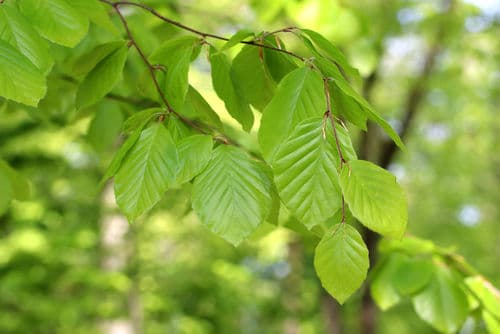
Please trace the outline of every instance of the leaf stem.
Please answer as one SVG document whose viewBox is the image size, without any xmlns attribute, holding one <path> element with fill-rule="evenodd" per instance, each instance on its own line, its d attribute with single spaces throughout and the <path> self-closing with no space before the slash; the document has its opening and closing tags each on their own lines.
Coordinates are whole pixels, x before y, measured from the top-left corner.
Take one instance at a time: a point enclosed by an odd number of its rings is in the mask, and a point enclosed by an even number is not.
<svg viewBox="0 0 500 334">
<path fill-rule="evenodd" d="M 336 128 L 335 119 L 332 111 L 331 104 L 331 98 L 329 90 L 328 78 L 323 78 L 327 109 L 324 115 L 324 117 L 329 119 L 331 124 L 336 146 L 340 161 L 340 171 L 346 162 L 342 152 L 340 142 Z M 346 218 L 345 209 L 345 201 L 344 196 L 342 193 L 341 204 L 342 215 L 341 222 L 342 224 L 345 223 Z"/>
<path fill-rule="evenodd" d="M 228 41 L 230 39 L 225 37 L 214 34 L 201 31 L 185 25 L 184 24 L 166 17 L 161 14 L 154 9 L 146 5 L 130 1 L 119 1 L 115 2 L 108 0 L 99 0 L 102 2 L 114 7 L 116 11 L 119 6 L 125 6 L 125 5 L 138 7 L 150 13 L 161 20 L 172 25 L 184 30 L 200 36 L 204 38 L 212 38 L 220 40 Z M 270 49 L 275 51 L 284 53 L 289 55 L 302 61 L 305 61 L 305 58 L 290 51 L 278 48 L 270 45 L 266 45 L 255 41 L 241 41 L 238 43 L 245 44 Z M 291 31 L 290 27 L 282 29 L 282 31 Z"/>
</svg>

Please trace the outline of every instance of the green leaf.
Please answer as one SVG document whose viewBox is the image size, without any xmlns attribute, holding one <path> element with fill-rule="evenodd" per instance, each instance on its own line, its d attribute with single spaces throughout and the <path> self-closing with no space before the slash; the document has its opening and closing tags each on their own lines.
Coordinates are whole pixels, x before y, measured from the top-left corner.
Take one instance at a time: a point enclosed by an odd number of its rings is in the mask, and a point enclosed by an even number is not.
<svg viewBox="0 0 500 334">
<path fill-rule="evenodd" d="M 143 129 L 149 121 L 149 119 L 145 119 L 142 124 L 137 127 L 122 145 L 118 151 L 117 151 L 112 160 L 99 184 L 99 188 L 110 178 L 114 176 L 117 173 L 121 166 L 123 161 L 130 150 L 135 144 L 139 138 Z"/>
<path fill-rule="evenodd" d="M 215 48 L 211 47 L 210 50 L 209 59 L 211 64 L 212 84 L 216 93 L 224 102 L 226 109 L 233 118 L 241 124 L 242 128 L 246 131 L 250 131 L 254 121 L 254 116 L 247 102 L 246 101 L 235 88 L 230 76 L 231 63 L 226 55 L 218 52 Z"/>
<path fill-rule="evenodd" d="M 80 13 L 84 15 L 92 22 L 98 26 L 103 28 L 116 35 L 120 34 L 115 25 L 112 22 L 108 14 L 107 9 L 103 3 L 99 2 L 99 0 L 71 0 L 70 5 L 74 8 Z"/>
<path fill-rule="evenodd" d="M 290 136 L 280 147 L 272 163 L 277 188 L 281 198 L 292 213 L 310 229 L 316 225 L 320 224 L 333 215 L 341 206 L 341 196 L 337 168 L 340 164 L 332 129 L 329 122 L 324 123 L 323 119 L 319 117 L 314 117 L 299 123 Z M 325 132 L 322 131 L 325 124 Z"/>
<path fill-rule="evenodd" d="M 152 119 L 155 115 L 166 114 L 164 110 L 160 108 L 150 108 L 135 113 L 130 116 L 123 124 L 123 132 L 127 133 L 135 131 L 139 127 L 143 128 L 145 123 Z"/>
<path fill-rule="evenodd" d="M 87 137 L 89 142 L 97 152 L 103 152 L 109 149 L 116 141 L 122 127 L 123 121 L 123 115 L 119 108 L 116 104 L 106 103 L 96 113 L 91 123 L 87 132 Z"/>
<path fill-rule="evenodd" d="M 330 86 L 332 108 L 335 115 L 340 117 L 344 119 L 365 131 L 367 130 L 366 121 L 367 123 L 367 114 L 362 107 L 356 100 L 345 94 L 334 84 Z"/>
<path fill-rule="evenodd" d="M 115 177 L 115 192 L 117 203 L 120 208 L 127 216 L 131 221 L 152 208 L 161 198 L 170 185 L 174 183 L 178 165 L 178 154 L 176 146 L 173 140 L 165 127 L 159 123 L 155 123 L 149 127 L 143 130 L 140 137 L 132 148 L 128 153 Z"/>
<path fill-rule="evenodd" d="M 362 284 L 366 277 L 369 266 L 368 250 L 360 235 L 354 227 L 344 223 L 334 227 L 333 233 L 328 233 L 322 238 L 315 251 L 314 262 L 314 266 L 317 274 L 324 288 L 342 305 Z"/>
<path fill-rule="evenodd" d="M 327 58 L 335 62 L 350 76 L 354 79 L 358 79 L 360 76 L 358 70 L 354 68 L 350 65 L 342 52 L 333 44 L 320 34 L 314 31 L 307 29 L 301 29 L 302 32 L 313 41 L 315 45 L 325 52 Z M 306 47 L 310 45 L 309 43 L 305 43 Z"/>
<path fill-rule="evenodd" d="M 345 200 L 348 204 L 353 216 L 360 220 L 361 223 L 370 229 L 383 235 L 401 239 L 405 231 L 407 223 L 407 206 L 406 197 L 402 188 L 398 185 L 394 176 L 387 171 L 367 161 L 359 160 L 353 160 L 343 167 L 340 176 L 340 183 Z"/>
<path fill-rule="evenodd" d="M 236 90 L 238 90 L 239 95 L 244 96 L 249 103 L 258 110 L 263 110 L 272 98 L 276 86 L 264 64 L 263 57 L 259 48 L 254 46 L 246 45 L 242 49 L 233 60 L 230 72 L 231 79 L 233 82 Z"/>
<path fill-rule="evenodd" d="M 384 130 L 388 135 L 396 144 L 402 151 L 406 151 L 406 148 L 401 139 L 394 129 L 390 126 L 390 124 L 386 121 L 377 113 L 372 109 L 368 109 L 370 110 L 367 110 L 368 116 L 368 118 L 375 122 L 376 123 L 381 127 L 384 129 Z"/>
<path fill-rule="evenodd" d="M 0 96 L 31 106 L 37 106 L 38 102 L 45 96 L 47 88 L 46 83 L 46 79 L 41 71 L 27 58 L 19 52 L 13 46 L 0 39 Z"/>
<path fill-rule="evenodd" d="M 195 88 L 190 85 L 187 93 L 185 102 L 184 106 L 180 111 L 181 114 L 193 120 L 199 120 L 207 124 L 216 129 L 220 129 L 222 127 L 222 123 L 218 115 L 199 92 Z"/>
<path fill-rule="evenodd" d="M 409 259 L 407 257 L 397 253 L 394 253 L 377 264 L 377 266 L 374 270 L 372 280 L 370 287 L 371 296 L 376 303 L 384 312 L 401 301 L 401 296 L 395 286 L 394 282 L 401 266 Z"/>
<path fill-rule="evenodd" d="M 411 236 L 407 236 L 402 239 L 403 240 L 385 239 L 381 240 L 378 247 L 381 252 L 386 253 L 394 251 L 399 251 L 409 255 L 415 256 L 422 255 L 429 255 L 434 253 L 438 249 L 431 241 L 418 238 Z"/>
<path fill-rule="evenodd" d="M 484 308 L 500 319 L 500 292 L 487 280 L 480 276 L 476 276 L 472 277 L 469 277 L 464 280 L 468 288 L 472 291 L 474 296 L 479 299 Z"/>
<path fill-rule="evenodd" d="M 181 110 L 184 105 L 185 98 L 189 88 L 188 79 L 189 69 L 193 54 L 197 53 L 200 47 L 200 42 L 199 38 L 189 36 L 177 37 L 179 38 L 170 39 L 153 52 L 149 59 L 153 64 L 160 64 L 164 66 L 166 71 L 164 82 L 161 83 L 164 94 L 171 105 L 176 110 Z"/>
<path fill-rule="evenodd" d="M 126 46 L 126 42 L 122 40 L 118 41 L 114 41 L 101 44 L 97 46 L 88 52 L 77 58 L 74 62 L 72 70 L 72 74 L 76 77 L 80 78 L 86 75 L 100 62 L 105 58 L 114 52 Z"/>
<path fill-rule="evenodd" d="M 176 177 L 176 184 L 182 184 L 189 181 L 199 174 L 207 164 L 211 158 L 213 143 L 211 136 L 205 135 L 193 135 L 179 141 L 177 144 L 179 159 L 179 165 Z"/>
<path fill-rule="evenodd" d="M 289 135 L 296 125 L 303 120 L 311 117 L 323 115 L 326 109 L 326 101 L 324 93 L 322 77 L 319 74 L 307 67 L 302 67 L 289 73 L 279 84 L 274 97 L 264 110 L 258 135 L 260 147 L 264 156 L 267 161 L 271 161 L 279 146 Z"/>
<path fill-rule="evenodd" d="M 264 60 L 266 68 L 276 83 L 278 83 L 289 73 L 294 70 L 298 67 L 294 60 L 291 56 L 278 51 L 269 49 L 267 48 L 263 48 L 263 52 Z M 264 44 L 275 47 L 279 47 L 270 35 L 264 39 Z M 282 48 L 284 43 L 280 42 Z"/>
<path fill-rule="evenodd" d="M 485 323 L 489 333 L 494 334 L 500 334 L 500 320 L 484 309 L 482 312 L 482 317 Z"/>
<path fill-rule="evenodd" d="M 272 182 L 261 165 L 255 162 L 247 153 L 236 147 L 221 145 L 214 150 L 209 164 L 195 180 L 192 192 L 192 202 L 193 208 L 205 225 L 213 232 L 236 246 L 245 238 L 251 234 L 266 218 L 270 210 L 271 204 L 271 194 Z"/>
<path fill-rule="evenodd" d="M 30 198 L 31 194 L 31 188 L 28 180 L 18 172 L 9 166 L 5 161 L 0 159 L 0 173 L 2 173 L 8 177 L 9 183 L 10 191 L 6 190 L 12 197 L 13 199 L 20 200 L 26 200 Z M 0 187 L 3 191 L 4 188 Z"/>
<path fill-rule="evenodd" d="M 8 175 L 3 171 L 5 170 L 0 169 L 0 190 L 1 188 L 0 195 L 0 216 L 4 214 L 8 209 L 13 196 L 12 192 L 11 184 Z"/>
<path fill-rule="evenodd" d="M 109 93 L 122 77 L 122 72 L 127 59 L 128 49 L 126 46 L 122 46 L 122 47 L 111 53 L 105 57 L 89 72 L 80 85 L 76 99 L 76 105 L 78 109 L 84 108 L 92 105 L 98 102 L 108 93 Z"/>
<path fill-rule="evenodd" d="M 174 142 L 178 143 L 181 140 L 197 133 L 195 130 L 187 126 L 186 124 L 176 117 L 170 117 L 168 120 L 167 127 L 168 131 L 171 135 L 174 141 Z"/>
<path fill-rule="evenodd" d="M 433 268 L 432 263 L 427 260 L 419 259 L 411 259 L 403 262 L 397 271 L 393 281 L 394 285 L 399 293 L 406 295 L 414 294 L 427 285 L 432 275 Z"/>
<path fill-rule="evenodd" d="M 242 30 L 237 31 L 223 46 L 220 50 L 220 52 L 222 52 L 236 45 L 247 38 L 247 37 L 254 36 L 254 33 L 251 31 L 246 29 L 242 29 Z"/>
<path fill-rule="evenodd" d="M 459 283 L 450 270 L 442 265 L 436 265 L 430 283 L 419 293 L 412 298 L 413 303 L 416 313 L 425 321 L 439 331 L 447 333 L 454 333 L 458 331 L 467 317 L 469 312 L 467 297 L 463 290 L 460 288 Z"/>
<path fill-rule="evenodd" d="M 77 45 L 83 37 L 87 34 L 89 22 L 87 18 L 83 16 L 65 0 L 19 0 L 18 3 L 22 12 L 33 26 L 42 36 L 51 41 L 58 44 L 69 47 L 73 47 Z"/>
<path fill-rule="evenodd" d="M 19 51 L 27 58 L 45 75 L 50 71 L 54 63 L 53 57 L 51 56 L 47 42 L 39 36 L 39 35 L 34 29 L 29 21 L 22 15 L 18 11 L 14 6 L 11 6 L 7 4 L 0 5 L 0 38 L 10 44 Z"/>
</svg>

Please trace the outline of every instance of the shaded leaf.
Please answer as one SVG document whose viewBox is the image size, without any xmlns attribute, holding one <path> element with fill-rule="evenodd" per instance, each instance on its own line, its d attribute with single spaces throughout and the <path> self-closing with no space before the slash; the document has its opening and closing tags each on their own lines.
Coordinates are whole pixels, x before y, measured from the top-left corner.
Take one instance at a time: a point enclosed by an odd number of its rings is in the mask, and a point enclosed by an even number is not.
<svg viewBox="0 0 500 334">
<path fill-rule="evenodd" d="M 209 57 L 211 65 L 212 84 L 216 93 L 224 102 L 226 109 L 233 118 L 241 124 L 242 128 L 246 131 L 250 131 L 254 121 L 254 116 L 248 104 L 245 99 L 235 88 L 230 76 L 231 62 L 225 54 L 217 52 L 217 49 L 211 47 Z"/>
<path fill-rule="evenodd" d="M 211 157 L 213 144 L 212 138 L 207 135 L 194 135 L 183 139 L 178 142 L 177 145 L 179 160 L 179 164 L 176 179 L 176 184 L 182 184 L 189 181 L 199 174 L 207 164 Z"/>
<path fill-rule="evenodd" d="M 467 297 L 463 290 L 460 288 L 459 283 L 453 276 L 449 269 L 439 264 L 435 268 L 429 284 L 419 293 L 412 298 L 413 304 L 416 312 L 422 319 L 441 332 L 450 333 L 454 333 L 459 330 L 467 317 L 469 312 Z"/>
<path fill-rule="evenodd" d="M 76 105 L 79 109 L 87 107 L 98 102 L 108 93 L 109 93 L 122 77 L 122 72 L 127 59 L 128 49 L 125 45 L 105 57 L 86 75 L 78 90 L 76 100 Z"/>
</svg>

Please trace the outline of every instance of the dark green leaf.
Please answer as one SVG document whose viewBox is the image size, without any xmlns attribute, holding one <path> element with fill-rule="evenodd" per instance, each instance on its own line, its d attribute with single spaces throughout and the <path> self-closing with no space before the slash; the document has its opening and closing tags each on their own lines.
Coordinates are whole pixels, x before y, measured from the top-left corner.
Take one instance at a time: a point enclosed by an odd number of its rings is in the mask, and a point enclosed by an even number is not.
<svg viewBox="0 0 500 334">
<path fill-rule="evenodd" d="M 259 48 L 254 46 L 246 45 L 242 49 L 233 60 L 230 72 L 231 78 L 236 89 L 239 95 L 244 96 L 246 100 L 254 107 L 259 110 L 263 110 L 271 99 L 275 89 L 275 84 L 264 65 L 263 56 Z"/>
<path fill-rule="evenodd" d="M 209 58 L 211 64 L 212 82 L 214 89 L 217 94 L 224 102 L 226 108 L 230 115 L 241 124 L 243 129 L 246 131 L 250 131 L 254 121 L 254 116 L 248 104 L 235 88 L 230 76 L 230 72 L 231 64 L 228 58 L 225 54 L 217 52 L 215 48 L 210 48 L 210 54 Z"/>
<path fill-rule="evenodd" d="M 122 72 L 127 59 L 128 49 L 126 46 L 122 46 L 122 47 L 111 53 L 102 59 L 87 75 L 84 79 L 79 88 L 76 99 L 76 105 L 78 109 L 85 108 L 98 102 L 108 93 L 109 93 L 122 77 Z"/>
</svg>

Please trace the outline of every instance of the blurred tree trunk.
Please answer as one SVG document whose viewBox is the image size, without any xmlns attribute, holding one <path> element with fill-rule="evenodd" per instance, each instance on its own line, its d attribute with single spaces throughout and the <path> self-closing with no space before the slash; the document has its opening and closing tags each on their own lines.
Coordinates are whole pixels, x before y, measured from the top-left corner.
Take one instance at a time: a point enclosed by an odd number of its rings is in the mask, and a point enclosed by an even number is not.
<svg viewBox="0 0 500 334">
<path fill-rule="evenodd" d="M 423 66 L 420 73 L 407 93 L 407 97 L 404 103 L 399 134 L 404 141 L 414 126 L 415 117 L 427 92 L 427 82 L 432 73 L 437 59 L 442 50 L 446 29 L 445 22 L 442 22 L 437 31 L 433 42 L 423 57 Z M 358 151 L 359 159 L 368 160 L 377 164 L 383 168 L 387 169 L 393 161 L 398 151 L 397 147 L 393 141 L 387 139 L 385 135 L 376 127 L 370 123 L 366 132 L 363 133 Z M 360 327 L 362 334 L 372 334 L 376 333 L 377 318 L 377 308 L 366 285 L 361 302 Z M 367 228 L 363 228 L 362 234 L 369 250 L 370 265 L 372 268 L 377 259 L 377 246 L 380 236 Z M 371 103 L 371 93 L 373 88 L 378 80 L 379 72 L 377 68 L 367 79 L 363 88 L 363 96 Z M 450 14 L 453 6 L 453 0 L 444 0 L 442 4 L 443 10 L 440 15 L 444 18 L 445 16 Z"/>
</svg>

